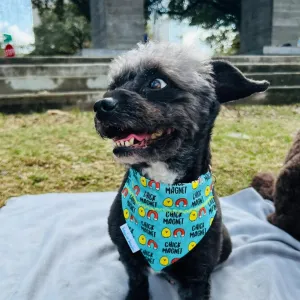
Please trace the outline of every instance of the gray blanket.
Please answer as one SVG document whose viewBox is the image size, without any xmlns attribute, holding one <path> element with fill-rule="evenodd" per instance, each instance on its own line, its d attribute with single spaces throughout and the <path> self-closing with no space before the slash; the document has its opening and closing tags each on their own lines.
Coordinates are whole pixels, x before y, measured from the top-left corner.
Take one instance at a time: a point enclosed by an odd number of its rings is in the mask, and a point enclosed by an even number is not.
<svg viewBox="0 0 300 300">
<path fill-rule="evenodd" d="M 122 265 L 118 260 L 118 255 L 107 234 L 107 217 L 110 205 L 116 193 L 90 193 L 88 194 L 51 194 L 35 196 L 24 196 L 10 200 L 6 206 L 0 210 L 0 300 L 106 300 L 123 299 L 127 291 L 127 276 Z M 231 234 L 234 246 L 233 252 L 228 261 L 216 269 L 212 277 L 212 300 L 299 300 L 300 298 L 300 243 L 284 232 L 266 222 L 266 215 L 274 210 L 272 203 L 264 200 L 252 189 L 247 189 L 221 200 L 225 222 Z M 153 299 L 177 299 L 176 291 L 172 285 L 152 274 L 149 278 Z"/>
</svg>

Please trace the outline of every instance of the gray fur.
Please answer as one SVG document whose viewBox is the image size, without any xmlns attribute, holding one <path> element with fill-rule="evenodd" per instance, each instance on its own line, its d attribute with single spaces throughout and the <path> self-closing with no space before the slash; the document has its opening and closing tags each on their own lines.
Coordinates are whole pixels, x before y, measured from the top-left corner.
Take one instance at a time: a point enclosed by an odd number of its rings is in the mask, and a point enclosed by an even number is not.
<svg viewBox="0 0 300 300">
<path fill-rule="evenodd" d="M 141 72 L 150 66 L 158 66 L 182 88 L 191 91 L 198 91 L 202 86 L 206 88 L 211 88 L 211 83 L 212 67 L 209 62 L 209 57 L 200 52 L 199 49 L 189 46 L 183 46 L 178 44 L 160 43 L 150 42 L 146 44 L 138 44 L 137 48 L 128 52 L 114 60 L 110 67 L 109 78 L 112 81 L 122 73 L 132 70 L 137 72 Z"/>
</svg>

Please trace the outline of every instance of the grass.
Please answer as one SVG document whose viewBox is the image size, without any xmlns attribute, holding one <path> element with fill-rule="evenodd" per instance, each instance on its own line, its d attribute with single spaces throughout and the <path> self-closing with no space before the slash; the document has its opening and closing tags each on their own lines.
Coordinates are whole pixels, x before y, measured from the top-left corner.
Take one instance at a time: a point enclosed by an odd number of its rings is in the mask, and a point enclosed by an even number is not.
<svg viewBox="0 0 300 300">
<path fill-rule="evenodd" d="M 53 192 L 83 192 L 117 190 L 123 174 L 123 168 L 115 163 L 112 157 L 110 142 L 101 140 L 95 132 L 93 124 L 93 114 L 89 112 L 74 112 L 58 114 L 0 115 L 0 208 L 9 197 L 27 194 L 33 194 Z M 295 133 L 300 127 L 300 107 L 292 106 L 271 107 L 267 106 L 241 106 L 224 108 L 217 120 L 213 138 L 213 167 L 217 180 L 217 189 L 220 196 L 227 195 L 249 186 L 252 177 L 259 171 L 267 171 L 278 172 Z"/>
</svg>

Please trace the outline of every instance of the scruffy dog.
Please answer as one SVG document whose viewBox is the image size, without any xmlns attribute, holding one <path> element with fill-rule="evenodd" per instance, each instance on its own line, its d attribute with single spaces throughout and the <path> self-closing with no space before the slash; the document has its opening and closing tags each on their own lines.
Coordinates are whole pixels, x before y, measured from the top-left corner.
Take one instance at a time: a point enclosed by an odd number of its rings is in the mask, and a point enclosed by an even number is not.
<svg viewBox="0 0 300 300">
<path fill-rule="evenodd" d="M 254 93 L 265 91 L 270 83 L 263 81 L 255 81 L 245 78 L 240 71 L 227 62 L 204 60 L 199 52 L 178 45 L 149 43 L 141 45 L 118 58 L 112 63 L 110 72 L 111 82 L 103 100 L 98 101 L 94 106 L 96 131 L 103 137 L 111 139 L 115 142 L 114 155 L 119 162 L 125 164 L 128 168 L 117 196 L 112 205 L 108 221 L 109 233 L 119 252 L 120 258 L 126 269 L 129 276 L 129 291 L 126 299 L 135 300 L 149 300 L 148 277 L 149 267 L 176 283 L 181 299 L 210 299 L 210 275 L 217 264 L 226 260 L 231 252 L 231 240 L 222 221 L 220 204 L 214 190 L 210 168 L 211 160 L 210 143 L 213 126 L 222 103 L 246 97 Z"/>
<path fill-rule="evenodd" d="M 259 174 L 254 177 L 251 185 L 263 196 L 261 197 L 274 201 L 275 209 L 275 213 L 268 217 L 269 222 L 285 231 L 300 241 L 300 223 L 299 219 L 300 213 L 300 130 L 297 134 L 293 144 L 285 160 L 284 165 L 276 180 L 272 174 L 266 173 Z"/>
</svg>

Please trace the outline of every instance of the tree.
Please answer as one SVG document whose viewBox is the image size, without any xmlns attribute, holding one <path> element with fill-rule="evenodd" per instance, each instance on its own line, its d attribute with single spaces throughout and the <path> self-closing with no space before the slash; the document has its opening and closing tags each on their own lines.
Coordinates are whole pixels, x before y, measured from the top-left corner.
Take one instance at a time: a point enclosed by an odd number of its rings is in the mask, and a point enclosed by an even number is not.
<svg viewBox="0 0 300 300">
<path fill-rule="evenodd" d="M 68 4 L 64 4 L 64 9 L 63 18 L 55 11 L 55 7 L 48 8 L 40 15 L 41 19 L 41 25 L 35 28 L 34 27 L 35 39 L 35 49 L 32 53 L 32 55 L 70 55 L 74 54 L 85 47 L 88 47 L 91 40 L 90 33 L 90 24 L 84 16 L 78 16 L 77 9 L 72 3 Z"/>
<path fill-rule="evenodd" d="M 46 11 L 52 10 L 58 15 L 60 19 L 63 18 L 65 10 L 65 5 L 68 5 L 67 1 L 63 0 L 32 0 L 32 3 L 34 7 L 38 9 L 40 15 L 41 15 Z M 83 16 L 89 21 L 90 21 L 90 11 L 89 0 L 70 0 L 69 2 L 74 4 L 74 6 L 77 10 L 77 14 Z"/>
<path fill-rule="evenodd" d="M 217 29 L 222 26 L 232 26 L 233 24 L 237 31 L 240 25 L 241 12 L 241 0 L 170 0 L 167 6 L 164 6 L 165 0 L 146 0 L 145 16 L 148 17 L 150 12 L 155 11 L 160 14 L 164 14 L 167 13 L 170 17 L 181 20 L 186 19 L 190 20 L 190 25 L 200 25 L 206 29 Z"/>
</svg>

